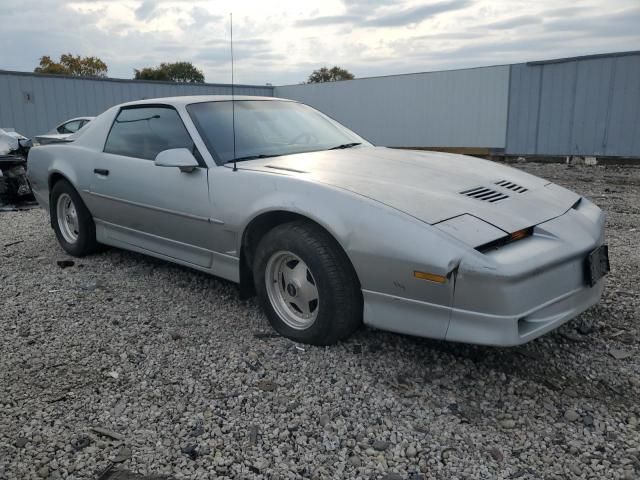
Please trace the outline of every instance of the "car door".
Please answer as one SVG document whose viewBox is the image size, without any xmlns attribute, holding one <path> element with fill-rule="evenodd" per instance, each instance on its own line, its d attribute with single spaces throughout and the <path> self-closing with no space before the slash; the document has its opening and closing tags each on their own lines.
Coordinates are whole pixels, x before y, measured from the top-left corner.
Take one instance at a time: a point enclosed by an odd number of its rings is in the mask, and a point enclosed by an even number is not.
<svg viewBox="0 0 640 480">
<path fill-rule="evenodd" d="M 137 249 L 173 258 L 194 265 L 207 268 L 212 268 L 213 237 L 207 177 L 208 171 L 198 152 L 177 111 L 173 107 L 159 105 L 139 106 L 122 108 L 116 117 L 106 140 L 103 153 L 95 157 L 90 192 L 99 239 L 102 234 L 106 243 Z M 202 164 L 190 172 L 183 172 L 179 168 L 156 166 L 153 161 L 159 152 L 175 148 L 188 148 Z"/>
</svg>

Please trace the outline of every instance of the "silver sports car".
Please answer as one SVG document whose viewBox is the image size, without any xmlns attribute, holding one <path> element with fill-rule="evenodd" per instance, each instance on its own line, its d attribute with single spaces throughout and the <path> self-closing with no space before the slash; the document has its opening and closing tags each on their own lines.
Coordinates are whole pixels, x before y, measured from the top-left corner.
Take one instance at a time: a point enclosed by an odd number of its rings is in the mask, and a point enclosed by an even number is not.
<svg viewBox="0 0 640 480">
<path fill-rule="evenodd" d="M 362 323 L 390 331 L 454 341 L 504 346 L 521 344 L 552 330 L 598 302 L 609 266 L 607 248 L 604 243 L 604 214 L 592 202 L 555 184 L 502 165 L 467 156 L 376 147 L 323 114 L 304 104 L 276 98 L 202 96 L 153 99 L 122 104 L 106 111 L 65 142 L 32 148 L 28 171 L 38 202 L 50 212 L 51 224 L 62 247 L 71 255 L 84 256 L 104 244 L 148 254 L 210 273 L 240 284 L 241 295 L 256 293 L 274 329 L 293 340 L 315 344 L 332 344 L 347 337 Z"/>
</svg>

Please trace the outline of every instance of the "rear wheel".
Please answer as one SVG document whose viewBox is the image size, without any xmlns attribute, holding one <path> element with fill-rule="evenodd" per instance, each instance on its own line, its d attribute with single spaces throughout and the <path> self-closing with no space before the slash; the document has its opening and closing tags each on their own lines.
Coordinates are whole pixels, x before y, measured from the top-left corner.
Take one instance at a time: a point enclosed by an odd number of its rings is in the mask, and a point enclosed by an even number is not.
<svg viewBox="0 0 640 480">
<path fill-rule="evenodd" d="M 95 252 L 97 248 L 95 225 L 90 213 L 78 193 L 67 180 L 59 180 L 54 185 L 51 191 L 50 204 L 50 213 L 55 234 L 61 246 L 71 255 L 80 257 Z"/>
<path fill-rule="evenodd" d="M 349 261 L 335 241 L 325 230 L 313 224 L 301 221 L 280 225 L 268 232 L 258 246 L 253 267 L 256 289 L 262 305 L 274 329 L 284 336 L 300 342 L 319 345 L 333 344 L 347 337 L 360 325 L 362 318 L 362 299 L 358 281 Z"/>
</svg>

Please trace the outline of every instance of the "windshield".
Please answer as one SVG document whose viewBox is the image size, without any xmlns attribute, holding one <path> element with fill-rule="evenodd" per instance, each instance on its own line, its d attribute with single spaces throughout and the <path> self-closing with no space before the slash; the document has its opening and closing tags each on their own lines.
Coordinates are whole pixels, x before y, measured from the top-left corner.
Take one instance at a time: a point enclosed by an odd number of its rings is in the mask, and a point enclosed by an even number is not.
<svg viewBox="0 0 640 480">
<path fill-rule="evenodd" d="M 276 156 L 323 150 L 343 146 L 369 145 L 365 140 L 311 107 L 294 102 L 262 100 L 235 100 L 235 121 L 236 159 L 249 159 L 264 156 Z M 232 121 L 232 101 L 215 101 L 188 105 L 187 109 L 199 132 L 213 156 L 222 164 L 234 160 Z"/>
</svg>

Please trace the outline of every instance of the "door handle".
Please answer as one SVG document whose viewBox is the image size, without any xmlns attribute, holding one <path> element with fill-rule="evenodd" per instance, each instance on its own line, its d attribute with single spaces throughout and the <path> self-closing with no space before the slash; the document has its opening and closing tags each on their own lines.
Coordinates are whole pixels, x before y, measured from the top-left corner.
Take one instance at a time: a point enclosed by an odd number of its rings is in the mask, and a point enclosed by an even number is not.
<svg viewBox="0 0 640 480">
<path fill-rule="evenodd" d="M 99 175 L 108 176 L 109 174 L 109 170 L 105 169 L 94 169 L 94 173 Z"/>
</svg>

